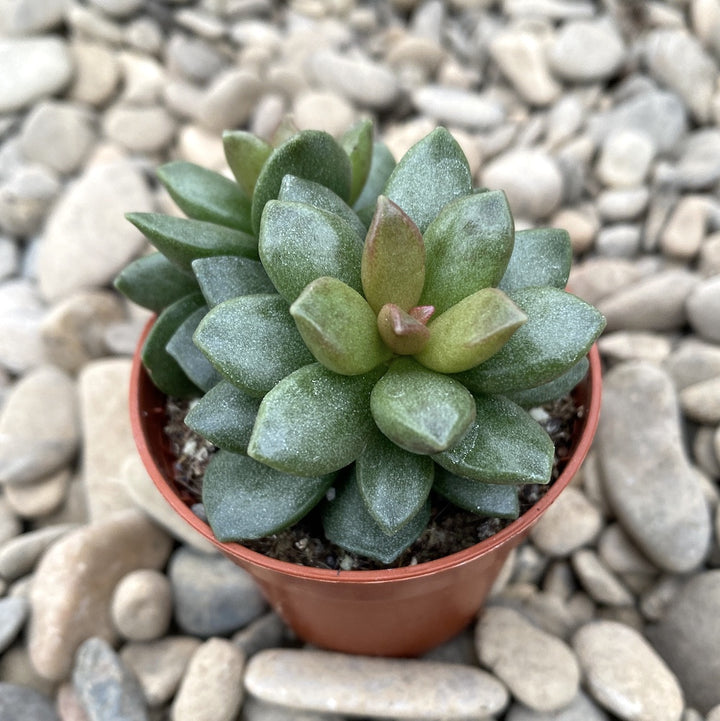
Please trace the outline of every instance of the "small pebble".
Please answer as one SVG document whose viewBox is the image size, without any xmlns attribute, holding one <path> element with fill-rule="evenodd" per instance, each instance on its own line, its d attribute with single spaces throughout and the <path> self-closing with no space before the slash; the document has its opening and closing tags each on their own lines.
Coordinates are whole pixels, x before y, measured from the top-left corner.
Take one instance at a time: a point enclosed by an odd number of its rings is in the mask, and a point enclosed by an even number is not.
<svg viewBox="0 0 720 721">
<path fill-rule="evenodd" d="M 169 580 L 163 573 L 149 569 L 141 569 L 130 573 L 121 579 L 114 591 L 111 603 L 111 613 L 114 624 L 121 636 L 130 641 L 148 641 L 160 638 L 168 631 L 172 617 L 172 592 Z"/>
</svg>

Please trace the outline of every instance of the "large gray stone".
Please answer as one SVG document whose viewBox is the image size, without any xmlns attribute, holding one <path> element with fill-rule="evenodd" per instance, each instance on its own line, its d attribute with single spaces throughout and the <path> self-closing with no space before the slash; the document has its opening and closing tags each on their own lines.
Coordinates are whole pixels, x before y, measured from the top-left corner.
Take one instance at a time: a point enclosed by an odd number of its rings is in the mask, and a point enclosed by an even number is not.
<svg viewBox="0 0 720 721">
<path fill-rule="evenodd" d="M 11 683 L 0 682 L 0 721 L 17 721 L 21 719 L 29 721 L 59 721 L 52 702 L 48 697 L 31 688 Z"/>
</svg>

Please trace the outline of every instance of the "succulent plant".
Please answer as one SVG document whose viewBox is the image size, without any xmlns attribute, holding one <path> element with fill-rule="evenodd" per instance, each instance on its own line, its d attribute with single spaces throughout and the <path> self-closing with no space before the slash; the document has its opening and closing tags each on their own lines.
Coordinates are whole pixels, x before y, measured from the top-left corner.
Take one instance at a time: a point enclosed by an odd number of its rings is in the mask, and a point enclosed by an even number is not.
<svg viewBox="0 0 720 721">
<path fill-rule="evenodd" d="M 142 349 L 142 359 L 154 383 L 168 395 L 200 398 L 192 404 L 185 423 L 220 448 L 204 473 L 202 497 L 209 523 L 219 541 L 264 538 L 296 522 L 321 502 L 325 537 L 343 548 L 388 563 L 417 538 L 429 522 L 431 489 L 460 507 L 484 516 L 517 517 L 519 484 L 550 482 L 554 444 L 526 409 L 567 394 L 587 373 L 587 354 L 605 323 L 597 309 L 564 290 L 572 258 L 568 233 L 551 227 L 517 232 L 503 191 L 474 188 L 467 159 L 449 132 L 439 127 L 410 149 L 397 165 L 384 144 L 374 141 L 371 122 L 361 122 L 337 141 L 325 132 L 282 130 L 274 146 L 242 130 L 223 134 L 226 157 L 236 181 L 184 161 L 161 166 L 158 177 L 187 218 L 138 212 L 127 216 L 160 251 L 134 261 L 118 277 L 115 285 L 133 301 L 160 313 Z"/>
</svg>

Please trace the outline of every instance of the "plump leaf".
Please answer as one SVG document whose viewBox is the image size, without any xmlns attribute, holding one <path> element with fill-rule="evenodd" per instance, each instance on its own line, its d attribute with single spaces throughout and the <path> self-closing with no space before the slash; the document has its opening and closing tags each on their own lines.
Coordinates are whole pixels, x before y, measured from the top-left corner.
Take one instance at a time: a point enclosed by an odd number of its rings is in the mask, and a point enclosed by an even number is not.
<svg viewBox="0 0 720 721">
<path fill-rule="evenodd" d="M 317 360 L 332 371 L 345 375 L 356 375 L 366 373 L 390 358 L 390 352 L 380 338 L 375 315 L 365 299 L 357 292 L 336 278 L 322 277 L 310 282 L 290 307 L 290 312 L 305 343 Z"/>
<path fill-rule="evenodd" d="M 530 417 L 526 411 L 502 396 L 477 395 L 475 400 L 477 408 L 475 420 L 461 440 L 449 449 L 432 456 L 439 465 L 457 475 L 488 483 L 508 484 L 535 483 L 548 483 L 551 477 L 554 454 L 554 443 L 539 424 Z"/>
<path fill-rule="evenodd" d="M 133 302 L 148 309 L 158 312 L 179 299 L 198 290 L 198 285 L 192 276 L 180 270 L 160 253 L 152 253 L 133 261 L 125 267 L 115 279 L 114 284 L 117 289 Z"/>
<path fill-rule="evenodd" d="M 277 384 L 262 401 L 248 449 L 248 454 L 257 460 L 279 470 L 304 476 L 317 476 L 336 471 L 351 463 L 360 455 L 373 425 L 370 409 L 370 393 L 381 372 L 376 370 L 362 376 L 345 376 L 334 373 L 317 362 L 299 369 Z"/>
<path fill-rule="evenodd" d="M 589 368 L 589 360 L 585 357 L 557 378 L 534 388 L 513 392 L 505 393 L 506 397 L 524 408 L 530 408 L 550 402 L 568 395 L 585 376 Z"/>
<path fill-rule="evenodd" d="M 384 189 L 388 179 L 396 165 L 396 161 L 387 147 L 382 142 L 374 142 L 373 147 L 370 171 L 361 193 L 352 206 L 365 224 L 369 224 L 374 213 L 377 199 Z"/>
<path fill-rule="evenodd" d="M 220 381 L 221 377 L 201 351 L 195 345 L 193 341 L 193 334 L 202 319 L 208 311 L 207 306 L 203 305 L 191 314 L 183 321 L 167 343 L 166 350 L 177 362 L 188 377 L 197 387 L 204 391 L 208 391 Z"/>
<path fill-rule="evenodd" d="M 475 418 L 475 402 L 468 390 L 452 378 L 426 369 L 410 358 L 398 358 L 392 364 L 389 370 L 378 382 L 372 392 L 371 407 L 374 420 L 378 427 L 391 441 L 408 451 L 420 454 L 432 454 L 451 447 L 461 438 Z"/>
<path fill-rule="evenodd" d="M 387 535 L 365 507 L 354 473 L 340 486 L 334 499 L 323 507 L 323 525 L 326 538 L 347 551 L 363 555 L 387 564 L 391 563 L 418 538 L 426 527 L 430 517 L 430 504 L 427 500 L 417 514 L 396 533 L 392 535 Z"/>
<path fill-rule="evenodd" d="M 224 132 L 222 136 L 225 156 L 229 166 L 241 189 L 248 198 L 252 198 L 256 182 L 264 164 L 272 152 L 272 146 L 253 134 L 242 130 L 230 130 Z"/>
<path fill-rule="evenodd" d="M 259 538 L 274 534 L 293 524 L 305 515 L 321 500 L 332 483 L 334 477 L 310 478 L 299 477 L 280 472 L 255 461 L 247 456 L 220 450 L 212 459 L 205 473 L 203 484 L 202 499 L 209 523 L 215 536 L 222 542 L 228 542 Z"/>
<path fill-rule="evenodd" d="M 239 255 L 250 258 L 258 258 L 257 241 L 249 234 L 213 223 L 153 213 L 129 213 L 125 217 L 138 228 L 155 246 L 165 256 L 182 270 L 192 271 L 191 262 L 197 258 L 225 255 Z"/>
<path fill-rule="evenodd" d="M 387 304 L 381 308 L 377 318 L 377 326 L 381 337 L 388 348 L 398 355 L 414 355 L 420 352 L 426 345 L 430 336 L 430 332 L 424 323 L 394 304 Z"/>
<path fill-rule="evenodd" d="M 331 276 L 337 278 L 359 292 L 361 291 L 360 265 L 362 254 L 363 242 L 351 226 L 338 216 L 301 203 L 274 201 L 268 203 L 263 218 L 259 239 L 259 252 L 265 269 L 279 293 L 291 304 L 308 284 L 320 276 Z"/>
<path fill-rule="evenodd" d="M 504 273 L 513 249 L 514 223 L 505 194 L 501 191 L 489 191 L 461 197 L 443 208 L 424 233 L 424 238 L 427 256 L 427 271 L 421 303 L 435 306 L 437 313 L 441 313 L 478 290 L 497 285 Z"/>
<path fill-rule="evenodd" d="M 409 149 L 394 169 L 387 182 L 384 193 L 405 211 L 423 233 L 445 205 L 458 197 L 468 195 L 472 192 L 472 178 L 467 160 L 459 145 L 445 128 L 438 128 Z"/>
<path fill-rule="evenodd" d="M 192 406 L 185 418 L 186 425 L 220 448 L 237 453 L 245 454 L 260 403 L 259 399 L 251 396 L 227 381 L 220 381 Z"/>
<path fill-rule="evenodd" d="M 261 396 L 270 390 L 280 380 L 297 369 L 315 360 L 303 342 L 284 300 L 278 295 L 243 296 L 226 301 L 214 307 L 203 319 L 194 336 L 195 342 L 214 366 L 226 379 L 252 395 Z"/>
<path fill-rule="evenodd" d="M 330 189 L 318 183 L 291 175 L 286 175 L 283 179 L 277 200 L 284 201 L 305 203 L 319 209 L 339 216 L 353 228 L 361 239 L 365 236 L 366 230 L 363 224 L 350 206 Z"/>
<path fill-rule="evenodd" d="M 351 184 L 351 167 L 349 157 L 332 136 L 322 131 L 306 130 L 295 135 L 277 147 L 268 158 L 256 182 L 252 203 L 252 226 L 256 233 L 259 232 L 262 214 L 266 203 L 278 197 L 283 178 L 288 174 L 316 182 L 329 188 L 345 201 L 349 200 Z"/>
<path fill-rule="evenodd" d="M 572 249 L 569 235 L 566 230 L 551 228 L 538 228 L 516 232 L 512 255 L 498 287 L 507 292 L 511 292 L 525 287 L 550 285 L 562 289 L 566 286 L 572 260 Z"/>
<path fill-rule="evenodd" d="M 465 298 L 428 323 L 429 341 L 416 356 L 417 360 L 428 368 L 444 373 L 455 373 L 472 368 L 486 360 L 499 351 L 512 335 L 528 318 L 502 291 L 495 288 L 484 288 Z"/>
<path fill-rule="evenodd" d="M 379 196 L 370 229 L 367 234 L 362 255 L 361 276 L 364 295 L 376 314 L 385 304 L 395 304 L 407 312 L 418 303 L 425 279 L 425 249 L 420 231 L 405 213 L 394 203 L 384 196 Z"/>
<path fill-rule="evenodd" d="M 365 119 L 352 126 L 340 139 L 340 144 L 347 154 L 350 160 L 351 170 L 351 185 L 348 203 L 353 204 L 360 194 L 365 184 L 369 174 L 373 155 L 373 124 L 369 119 Z"/>
<path fill-rule="evenodd" d="M 472 392 L 504 393 L 533 388 L 556 378 L 567 371 L 589 352 L 590 348 L 605 327 L 605 319 L 595 308 L 577 297 L 560 289 L 547 286 L 525 288 L 512 293 L 510 297 L 528 317 L 527 322 L 516 331 L 500 351 L 479 366 L 457 376 Z"/>
<path fill-rule="evenodd" d="M 173 161 L 160 167 L 157 171 L 158 177 L 180 209 L 191 218 L 218 224 L 250 233 L 252 229 L 250 218 L 250 200 L 236 183 L 220 174 L 186 161 Z"/>
<path fill-rule="evenodd" d="M 197 292 L 178 300 L 166 308 L 157 318 L 146 338 L 141 353 L 141 359 L 154 385 L 166 395 L 180 397 L 190 397 L 199 393 L 198 389 L 190 380 L 177 362 L 166 350 L 167 343 L 187 317 L 204 305 L 203 295 Z"/>
<path fill-rule="evenodd" d="M 406 452 L 389 440 L 376 429 L 372 434 L 363 452 L 356 462 L 357 480 L 361 495 L 369 512 L 385 533 L 391 535 L 396 533 L 418 513 L 427 500 L 432 486 L 435 465 L 429 457 Z"/>
<path fill-rule="evenodd" d="M 244 295 L 271 294 L 276 293 L 275 288 L 266 273 L 260 262 L 240 256 L 217 256 L 217 257 L 195 259 L 192 263 L 192 269 L 196 277 L 201 290 L 209 306 L 213 306 L 230 299 Z"/>
<path fill-rule="evenodd" d="M 520 511 L 517 485 L 492 484 L 457 476 L 438 466 L 433 489 L 459 507 L 481 516 L 508 519 L 514 519 L 518 517 Z"/>
</svg>

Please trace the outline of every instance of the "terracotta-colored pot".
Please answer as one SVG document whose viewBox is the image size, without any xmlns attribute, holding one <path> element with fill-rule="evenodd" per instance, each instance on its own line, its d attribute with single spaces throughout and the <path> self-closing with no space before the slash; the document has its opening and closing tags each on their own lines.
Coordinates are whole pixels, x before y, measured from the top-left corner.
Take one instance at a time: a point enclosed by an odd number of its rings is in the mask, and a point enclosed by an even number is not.
<svg viewBox="0 0 720 721">
<path fill-rule="evenodd" d="M 173 456 L 163 430 L 165 422 L 165 397 L 151 382 L 136 351 L 131 377 L 130 406 L 133 434 L 144 464 L 157 487 L 168 502 L 192 527 L 218 547 L 220 551 L 252 575 L 270 604 L 300 638 L 323 648 L 352 653 L 388 656 L 413 656 L 421 654 L 458 633 L 475 618 L 511 550 L 525 538 L 531 527 L 568 484 L 578 470 L 590 447 L 598 422 L 601 393 L 601 371 L 598 351 L 594 345 L 590 353 L 590 372 L 575 392 L 586 413 L 577 425 L 572 454 L 559 478 L 531 509 L 494 536 L 465 550 L 437 560 L 403 568 L 374 571 L 346 571 L 311 568 L 272 559 L 235 543 L 221 543 L 215 539 L 208 524 L 197 518 L 178 495 L 173 480 Z"/>
</svg>

